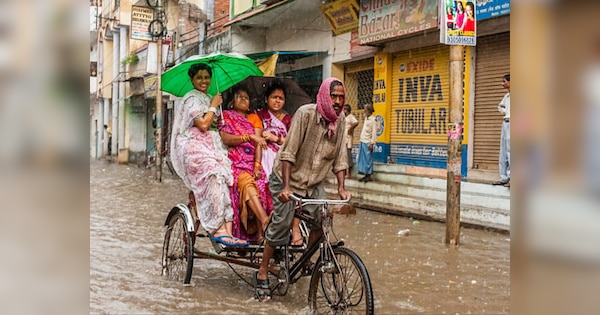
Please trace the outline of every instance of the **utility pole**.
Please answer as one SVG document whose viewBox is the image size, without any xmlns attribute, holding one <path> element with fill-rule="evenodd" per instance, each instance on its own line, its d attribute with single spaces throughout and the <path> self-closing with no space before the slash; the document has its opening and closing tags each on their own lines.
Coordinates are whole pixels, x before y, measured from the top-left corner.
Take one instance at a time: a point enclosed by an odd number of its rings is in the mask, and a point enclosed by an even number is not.
<svg viewBox="0 0 600 315">
<path fill-rule="evenodd" d="M 157 154 L 156 159 L 156 169 L 155 178 L 158 182 L 162 182 L 162 150 L 163 152 L 162 143 L 162 126 L 163 122 L 162 97 L 161 85 L 162 65 L 162 36 L 159 36 L 157 42 L 157 54 L 158 64 L 157 68 L 156 91 L 156 110 L 155 108 L 156 116 L 156 150 Z"/>
<path fill-rule="evenodd" d="M 449 113 L 450 121 L 448 125 L 447 178 L 446 215 L 446 232 L 445 243 L 456 246 L 459 246 L 460 230 L 460 203 L 461 181 L 461 168 L 462 160 L 461 149 L 463 122 L 462 122 L 463 90 L 463 65 L 464 45 L 450 45 L 450 96 Z"/>
</svg>

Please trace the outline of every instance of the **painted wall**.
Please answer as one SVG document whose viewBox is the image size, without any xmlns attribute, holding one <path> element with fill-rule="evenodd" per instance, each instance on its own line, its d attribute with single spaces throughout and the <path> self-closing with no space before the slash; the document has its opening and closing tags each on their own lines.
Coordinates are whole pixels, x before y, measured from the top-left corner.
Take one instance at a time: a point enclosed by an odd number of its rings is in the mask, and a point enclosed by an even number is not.
<svg viewBox="0 0 600 315">
<path fill-rule="evenodd" d="M 112 84 L 114 76 L 113 71 L 113 64 L 114 60 L 113 51 L 113 41 L 111 40 L 103 39 L 102 44 L 103 42 L 103 51 L 101 60 L 99 60 L 99 64 L 98 69 L 102 68 L 102 73 L 99 72 L 101 79 L 98 83 L 99 91 L 99 97 L 108 98 L 112 98 Z M 100 67 L 100 63 L 102 63 L 102 67 Z"/>
<path fill-rule="evenodd" d="M 351 33 L 349 32 L 333 37 L 333 41 L 332 62 L 335 63 L 342 62 L 346 61 L 350 59 L 350 54 L 351 44 L 350 46 L 351 38 Z"/>
</svg>

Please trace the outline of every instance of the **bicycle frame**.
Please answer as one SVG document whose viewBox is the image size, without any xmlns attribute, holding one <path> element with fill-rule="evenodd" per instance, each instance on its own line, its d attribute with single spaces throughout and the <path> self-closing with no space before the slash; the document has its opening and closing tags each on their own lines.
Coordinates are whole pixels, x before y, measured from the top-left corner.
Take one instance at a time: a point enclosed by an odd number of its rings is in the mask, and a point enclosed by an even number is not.
<svg viewBox="0 0 600 315">
<path fill-rule="evenodd" d="M 290 197 L 302 208 L 307 205 L 320 205 L 321 226 L 318 225 L 318 220 L 312 218 L 302 212 L 296 211 L 294 216 L 305 222 L 312 228 L 318 227 L 323 229 L 323 234 L 312 246 L 305 249 L 298 249 L 285 245 L 278 250 L 283 251 L 283 257 L 289 257 L 290 253 L 296 253 L 303 252 L 299 259 L 291 266 L 286 262 L 284 267 L 288 270 L 289 274 L 290 283 L 295 283 L 295 279 L 314 254 L 328 242 L 328 237 L 332 214 L 328 209 L 329 204 L 346 204 L 349 200 L 306 199 L 302 199 L 293 195 Z M 260 261 L 263 245 L 243 247 L 226 247 L 220 244 L 213 244 L 218 254 L 210 252 L 194 250 L 194 258 L 205 259 L 212 259 L 224 262 L 256 269 L 260 268 Z M 269 272 L 276 276 L 281 269 L 276 266 L 269 265 Z M 342 241 L 329 245 L 333 248 L 344 245 Z M 228 254 L 224 256 L 219 254 L 224 251 Z M 238 253 L 237 257 L 232 253 Z M 247 253 L 251 256 L 246 257 Z M 180 204 L 179 207 L 184 206 Z"/>
<path fill-rule="evenodd" d="M 318 227 L 322 228 L 322 233 L 319 239 L 310 247 L 306 249 L 298 260 L 289 269 L 289 275 L 290 283 L 295 283 L 296 275 L 301 272 L 304 267 L 309 261 L 312 256 L 321 248 L 322 254 L 325 246 L 330 246 L 333 248 L 345 245 L 342 241 L 337 242 L 334 244 L 329 244 L 329 229 L 331 226 L 331 214 L 328 210 L 328 206 L 331 200 L 324 200 L 310 199 L 301 205 L 302 207 L 306 205 L 315 204 L 320 205 L 321 219 L 321 226 L 318 226 L 318 222 L 316 219 L 312 218 L 301 212 L 296 212 L 294 216 L 305 222 L 313 228 Z M 346 200 L 341 200 L 338 202 L 334 202 L 340 204 L 349 202 Z M 296 200 L 296 202 L 304 202 L 301 200 Z"/>
</svg>

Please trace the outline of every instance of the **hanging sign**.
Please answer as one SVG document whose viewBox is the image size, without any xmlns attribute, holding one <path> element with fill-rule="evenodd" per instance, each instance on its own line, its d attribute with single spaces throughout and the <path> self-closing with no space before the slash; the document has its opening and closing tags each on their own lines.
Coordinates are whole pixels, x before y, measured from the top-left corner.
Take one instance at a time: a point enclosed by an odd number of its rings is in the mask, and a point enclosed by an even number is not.
<svg viewBox="0 0 600 315">
<path fill-rule="evenodd" d="M 479 21 L 490 18 L 498 17 L 504 15 L 510 14 L 510 0 L 476 0 L 476 14 Z"/>
<path fill-rule="evenodd" d="M 476 46 L 476 15 L 475 2 L 458 0 L 454 1 L 450 0 L 441 0 L 440 8 L 443 8 L 442 21 L 440 28 L 440 42 L 449 45 L 459 45 Z"/>
<path fill-rule="evenodd" d="M 154 19 L 154 9 L 142 6 L 132 6 L 131 13 L 131 38 L 141 40 L 152 41 L 153 39 L 149 31 L 150 24 Z"/>
<path fill-rule="evenodd" d="M 340 0 L 338 1 L 332 2 L 321 6 L 320 9 L 326 18 L 335 36 L 357 29 L 358 25 L 358 5 L 356 0 Z"/>
</svg>

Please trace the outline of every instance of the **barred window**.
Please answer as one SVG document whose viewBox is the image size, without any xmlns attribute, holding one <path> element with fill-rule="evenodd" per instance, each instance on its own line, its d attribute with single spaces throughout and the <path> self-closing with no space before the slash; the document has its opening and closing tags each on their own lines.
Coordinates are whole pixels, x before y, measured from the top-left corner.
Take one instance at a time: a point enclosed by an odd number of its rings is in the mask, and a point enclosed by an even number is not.
<svg viewBox="0 0 600 315">
<path fill-rule="evenodd" d="M 361 110 L 364 109 L 364 105 L 368 103 L 372 103 L 374 79 L 374 69 L 345 74 L 347 75 L 345 80 L 347 99 L 346 103 L 350 104 L 352 108 Z"/>
</svg>

